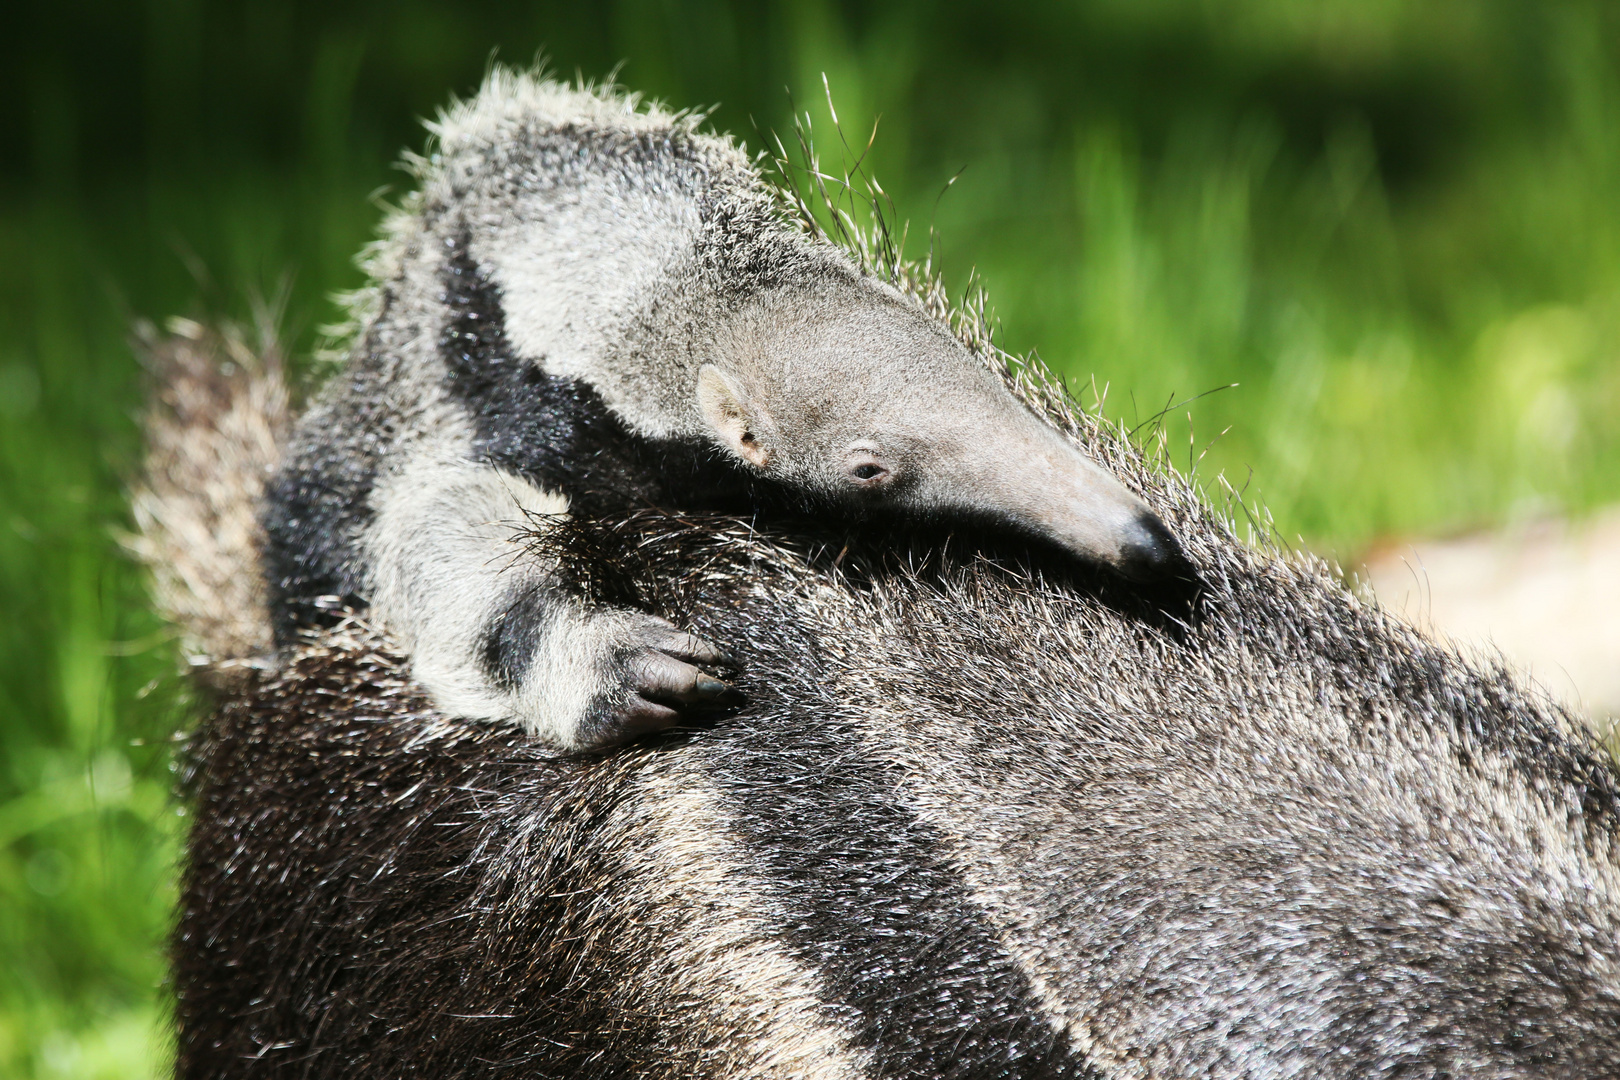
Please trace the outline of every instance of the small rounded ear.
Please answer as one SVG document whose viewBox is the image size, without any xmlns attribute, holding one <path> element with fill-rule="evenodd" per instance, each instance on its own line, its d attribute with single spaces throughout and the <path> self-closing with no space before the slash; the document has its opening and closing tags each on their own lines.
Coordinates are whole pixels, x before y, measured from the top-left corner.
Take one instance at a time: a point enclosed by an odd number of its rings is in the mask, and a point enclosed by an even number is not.
<svg viewBox="0 0 1620 1080">
<path fill-rule="evenodd" d="M 760 405 L 749 398 L 739 382 L 712 364 L 705 364 L 699 370 L 697 392 L 699 408 L 705 420 L 729 449 L 757 468 L 766 468 L 771 456 L 767 441 L 773 427 L 770 416 Z"/>
</svg>

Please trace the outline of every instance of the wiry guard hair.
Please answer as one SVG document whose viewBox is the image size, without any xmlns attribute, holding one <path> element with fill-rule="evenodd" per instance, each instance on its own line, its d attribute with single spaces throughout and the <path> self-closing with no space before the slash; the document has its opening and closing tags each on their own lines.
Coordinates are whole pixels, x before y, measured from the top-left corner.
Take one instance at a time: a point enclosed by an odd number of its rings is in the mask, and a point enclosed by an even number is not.
<svg viewBox="0 0 1620 1080">
<path fill-rule="evenodd" d="M 1142 494 L 1179 535 L 1207 587 L 1197 619 L 1168 621 L 1135 592 L 1052 564 L 866 535 L 767 535 L 723 519 L 645 513 L 582 519 L 535 537 L 576 586 L 608 603 L 634 605 L 735 644 L 748 705 L 720 721 L 601 754 L 559 755 L 513 730 L 437 716 L 387 641 L 357 618 L 303 637 L 285 667 L 228 699 L 198 735 L 189 782 L 196 801 L 175 950 L 180 1076 L 838 1077 L 1587 1078 L 1620 1074 L 1620 806 L 1614 766 L 1581 725 L 1502 668 L 1469 662 L 1348 593 L 1320 564 L 1245 545 L 1192 488 L 1050 387 L 1031 399 Z"/>
</svg>

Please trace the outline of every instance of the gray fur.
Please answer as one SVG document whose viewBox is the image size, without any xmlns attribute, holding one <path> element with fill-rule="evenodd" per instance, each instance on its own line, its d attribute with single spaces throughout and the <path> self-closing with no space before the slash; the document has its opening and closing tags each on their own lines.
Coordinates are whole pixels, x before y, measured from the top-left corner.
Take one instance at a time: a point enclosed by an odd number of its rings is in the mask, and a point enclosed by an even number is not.
<svg viewBox="0 0 1620 1080">
<path fill-rule="evenodd" d="M 1197 492 L 1045 386 L 1024 381 L 1020 396 L 1146 500 L 1178 535 L 1205 589 L 1198 611 L 1179 623 L 1113 576 L 835 528 L 763 531 L 724 517 L 602 509 L 507 539 L 508 508 L 550 498 L 521 477 L 429 455 L 413 482 L 392 439 L 457 438 L 468 418 L 388 392 L 327 399 L 328 430 L 282 478 L 320 479 L 337 501 L 287 529 L 374 528 L 379 515 L 349 513 L 385 473 L 464 551 L 454 574 L 405 576 L 399 587 L 439 589 L 443 605 L 500 585 L 518 609 L 564 614 L 526 624 L 532 632 L 621 612 L 677 653 L 668 623 L 729 643 L 747 702 L 730 714 L 607 752 L 564 754 L 513 729 L 444 715 L 413 678 L 423 661 L 351 612 L 332 626 L 284 634 L 284 665 L 240 669 L 191 748 L 194 807 L 174 950 L 179 1075 L 199 1077 L 824 1077 L 1587 1078 L 1620 1075 L 1620 775 L 1583 726 L 1511 673 L 1423 638 L 1344 588 L 1322 565 L 1247 546 Z M 159 553 L 256 499 L 266 445 L 245 398 L 179 414 L 198 434 L 160 429 L 146 523 Z M 264 636 L 243 623 L 227 573 L 167 577 L 206 594 L 168 603 L 217 660 Z M 378 313 L 349 379 L 380 388 L 419 333 Z M 403 548 L 423 538 L 409 517 L 384 533 Z M 194 488 L 227 493 L 226 507 L 185 496 Z"/>
<path fill-rule="evenodd" d="M 1055 396 L 1025 391 L 1171 522 L 1208 587 L 1200 617 L 1179 629 L 1106 578 L 1077 581 L 928 547 L 893 550 L 852 535 L 770 536 L 733 521 L 647 514 L 575 522 L 534 536 L 535 553 L 594 600 L 667 618 L 739 648 L 747 706 L 719 722 L 605 753 L 564 756 L 508 730 L 438 715 L 388 638 L 354 619 L 300 640 L 284 667 L 228 695 L 193 747 L 195 809 L 174 953 L 182 1077 L 819 1077 L 1590 1078 L 1620 1075 L 1620 775 L 1584 726 L 1509 672 L 1425 639 L 1349 592 L 1320 565 L 1245 546 L 1196 492 Z"/>
<path fill-rule="evenodd" d="M 339 599 L 364 606 L 396 639 L 439 708 L 455 715 L 512 721 L 561 748 L 601 745 L 674 723 L 681 711 L 724 704 L 724 652 L 645 615 L 585 605 L 558 588 L 544 563 L 514 558 L 513 529 L 538 518 L 650 504 L 693 509 L 897 514 L 915 522 L 961 517 L 1020 531 L 1140 578 L 1175 572 L 1174 541 L 1140 500 L 1016 400 L 998 377 L 913 298 L 859 270 L 843 252 L 791 223 L 753 166 L 728 139 L 699 132 L 695 118 L 639 107 L 634 99 L 497 70 L 474 101 L 450 109 L 434 127 L 436 146 L 414 165 L 421 184 L 368 257 L 374 285 L 357 300 L 352 355 L 295 431 L 287 464 L 270 490 L 266 563 L 283 642 Z"/>
</svg>

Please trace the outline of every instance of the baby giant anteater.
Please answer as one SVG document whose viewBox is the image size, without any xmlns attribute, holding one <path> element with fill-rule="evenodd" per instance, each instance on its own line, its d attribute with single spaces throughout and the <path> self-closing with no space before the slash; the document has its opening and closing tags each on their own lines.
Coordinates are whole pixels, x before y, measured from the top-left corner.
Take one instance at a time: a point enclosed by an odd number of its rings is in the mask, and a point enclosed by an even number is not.
<svg viewBox="0 0 1620 1080">
<path fill-rule="evenodd" d="M 348 364 L 297 425 L 287 463 L 269 490 L 265 561 L 282 644 L 331 596 L 366 606 L 409 654 L 413 675 L 444 713 L 513 721 L 561 748 L 596 747 L 672 724 L 680 707 L 713 704 L 729 692 L 713 674 L 723 651 L 642 611 L 584 605 L 540 560 L 512 558 L 515 520 L 647 506 L 755 515 L 788 509 L 966 518 L 1022 531 L 1142 580 L 1184 569 L 1169 533 L 1140 500 L 1035 416 L 918 301 L 861 270 L 842 250 L 802 229 L 731 140 L 701 133 L 694 118 L 637 106 L 635 100 L 497 69 L 475 100 L 451 109 L 434 127 L 438 145 L 414 166 L 421 185 L 372 251 Z"/>
<path fill-rule="evenodd" d="M 1615 767 L 1580 724 L 1508 673 L 1423 638 L 1347 591 L 1320 566 L 1245 546 L 1185 482 L 1150 466 L 1114 434 L 1050 396 L 1042 404 L 1172 525 L 1207 586 L 1202 619 L 1169 636 L 1144 612 L 1019 567 L 831 537 L 841 561 L 800 538 L 763 537 L 738 524 L 650 515 L 575 521 L 549 533 L 546 556 L 583 594 L 687 625 L 738 650 L 748 707 L 710 730 L 665 734 L 610 753 L 562 755 L 512 729 L 440 714 L 390 641 L 355 620 L 302 636 L 277 672 L 240 672 L 193 746 L 194 814 L 174 950 L 181 1077 L 747 1077 L 904 1078 L 1594 1078 L 1620 1075 L 1620 805 Z M 275 393 L 171 394 L 190 410 L 154 427 L 160 470 L 143 502 L 153 551 L 217 567 L 251 560 L 192 519 L 242 516 L 198 505 L 186 480 L 214 474 L 209 490 L 251 501 L 265 442 L 248 413 Z M 223 574 L 164 578 L 169 599 L 220 663 L 251 638 L 235 592 L 177 597 L 187 582 L 216 586 Z"/>
</svg>

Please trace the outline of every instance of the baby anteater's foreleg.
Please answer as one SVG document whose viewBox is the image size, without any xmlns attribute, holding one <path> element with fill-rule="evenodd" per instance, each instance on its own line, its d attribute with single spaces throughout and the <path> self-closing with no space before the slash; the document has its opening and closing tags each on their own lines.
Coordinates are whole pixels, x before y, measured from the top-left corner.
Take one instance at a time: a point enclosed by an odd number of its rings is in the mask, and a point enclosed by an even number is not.
<svg viewBox="0 0 1620 1080">
<path fill-rule="evenodd" d="M 723 703 L 732 691 L 708 670 L 727 662 L 722 651 L 654 616 L 625 609 L 591 605 L 562 587 L 551 566 L 521 542 L 535 519 L 567 512 L 567 500 L 494 468 L 467 462 L 423 462 L 409 467 L 377 490 L 377 517 L 366 538 L 373 616 L 396 636 L 412 658 L 413 674 L 443 710 L 454 715 L 515 722 L 559 748 L 583 749 L 607 745 L 676 724 L 681 709 Z"/>
</svg>

